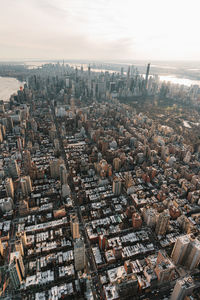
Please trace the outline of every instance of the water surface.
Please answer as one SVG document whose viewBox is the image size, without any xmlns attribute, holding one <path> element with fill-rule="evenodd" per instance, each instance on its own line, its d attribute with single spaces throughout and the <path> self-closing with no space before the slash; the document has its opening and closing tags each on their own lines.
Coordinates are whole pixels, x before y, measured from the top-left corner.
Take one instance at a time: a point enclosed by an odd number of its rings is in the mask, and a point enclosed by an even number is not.
<svg viewBox="0 0 200 300">
<path fill-rule="evenodd" d="M 9 101 L 10 97 L 13 93 L 17 93 L 17 90 L 19 90 L 20 86 L 23 86 L 23 83 L 19 81 L 15 78 L 7 77 L 0 77 L 0 100 Z"/>
</svg>

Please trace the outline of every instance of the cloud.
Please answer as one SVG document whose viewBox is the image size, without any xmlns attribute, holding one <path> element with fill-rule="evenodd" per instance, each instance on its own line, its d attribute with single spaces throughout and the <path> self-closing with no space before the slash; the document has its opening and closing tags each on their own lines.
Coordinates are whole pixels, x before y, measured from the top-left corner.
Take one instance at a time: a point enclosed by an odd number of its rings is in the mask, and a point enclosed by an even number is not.
<svg viewBox="0 0 200 300">
<path fill-rule="evenodd" d="M 61 18 L 65 18 L 69 15 L 66 9 L 63 8 L 58 5 L 58 2 L 56 2 L 48 0 L 34 0 L 36 1 L 32 3 L 34 4 L 36 9 L 38 9 L 38 8 L 43 11 L 43 13 L 48 15 L 52 17 Z"/>
<path fill-rule="evenodd" d="M 20 58 L 35 57 L 48 58 L 95 59 L 117 59 L 121 58 L 132 59 L 168 59 L 187 58 L 199 59 L 200 45 L 198 37 L 198 14 L 200 6 L 199 0 L 190 0 L 190 4 L 185 0 L 181 0 L 181 13 L 180 10 L 180 0 L 169 0 L 164 2 L 159 0 L 123 0 L 71 0 L 8 0 L 0 2 L 0 18 L 1 22 L 0 31 L 1 57 Z"/>
</svg>

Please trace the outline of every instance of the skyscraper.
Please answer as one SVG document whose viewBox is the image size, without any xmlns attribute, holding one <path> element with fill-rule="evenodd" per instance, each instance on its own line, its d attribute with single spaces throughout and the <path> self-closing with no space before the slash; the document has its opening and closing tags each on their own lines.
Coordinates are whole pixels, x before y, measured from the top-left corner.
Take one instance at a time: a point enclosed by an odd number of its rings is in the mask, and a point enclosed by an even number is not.
<svg viewBox="0 0 200 300">
<path fill-rule="evenodd" d="M 140 215 L 136 212 L 132 214 L 132 224 L 134 229 L 139 229 L 142 225 L 142 219 Z"/>
<path fill-rule="evenodd" d="M 25 150 L 23 154 L 24 166 L 25 171 L 27 175 L 29 174 L 31 167 L 32 164 L 31 159 L 31 155 L 29 151 L 27 150 Z"/>
<path fill-rule="evenodd" d="M 190 244 L 187 251 L 186 260 L 185 264 L 187 268 L 191 270 L 194 269 L 199 264 L 200 260 L 200 241 L 196 239 L 195 240 L 191 240 Z"/>
<path fill-rule="evenodd" d="M 116 157 L 118 158 L 114 158 L 113 162 L 113 166 L 115 171 L 118 172 L 120 168 L 121 162 L 120 158 Z"/>
<path fill-rule="evenodd" d="M 113 181 L 113 193 L 117 196 L 121 194 L 121 186 L 122 182 L 121 184 L 121 179 L 117 177 L 115 177 Z"/>
<path fill-rule="evenodd" d="M 174 265 L 168 257 L 165 251 L 164 250 L 160 250 L 158 253 L 156 264 L 156 266 L 154 270 L 157 276 L 159 281 L 161 282 L 165 282 L 171 280 L 175 274 L 175 267 Z"/>
<path fill-rule="evenodd" d="M 67 184 L 67 180 L 68 176 L 66 168 L 64 164 L 61 164 L 60 167 L 60 179 L 61 185 L 66 184 Z"/>
<path fill-rule="evenodd" d="M 16 160 L 11 160 L 9 163 L 8 169 L 10 176 L 14 179 L 18 178 L 20 174 L 20 170 Z"/>
<path fill-rule="evenodd" d="M 10 277 L 12 284 L 14 288 L 14 289 L 18 289 L 20 286 L 22 282 L 24 277 L 25 277 L 25 270 L 22 257 L 20 253 L 16 251 L 16 252 L 11 253 L 10 258 L 9 269 Z"/>
<path fill-rule="evenodd" d="M 56 160 L 52 160 L 50 163 L 50 174 L 52 178 L 59 178 L 60 174 L 60 165 L 64 162 L 60 159 L 54 159 Z"/>
<path fill-rule="evenodd" d="M 23 255 L 24 257 L 24 249 L 23 245 L 22 238 L 18 239 L 15 241 L 15 247 L 16 251 L 20 253 L 22 257 Z"/>
<path fill-rule="evenodd" d="M 127 75 L 127 80 L 129 80 L 130 76 L 130 66 L 128 66 Z"/>
<path fill-rule="evenodd" d="M 85 266 L 85 245 L 83 240 L 81 239 L 77 239 L 75 243 L 74 244 L 74 253 L 75 269 L 78 271 L 83 270 Z"/>
<path fill-rule="evenodd" d="M 186 236 L 179 237 L 176 242 L 174 248 L 173 248 L 171 256 L 175 264 L 180 264 L 185 266 L 190 270 L 192 270 L 197 267 L 200 261 L 200 241 L 197 239 L 193 239 L 188 235 L 184 235 Z"/>
<path fill-rule="evenodd" d="M 23 177 L 22 177 L 20 181 L 21 185 L 22 192 L 23 196 L 28 196 L 32 191 L 32 185 L 31 181 L 30 176 L 25 176 Z"/>
<path fill-rule="evenodd" d="M 146 207 L 148 208 L 143 208 L 143 216 L 144 220 L 148 226 L 153 227 L 155 226 L 156 222 L 156 215 L 157 211 L 154 209 L 150 207 Z"/>
<path fill-rule="evenodd" d="M 91 73 L 91 66 L 89 64 L 88 69 L 88 76 L 90 79 Z"/>
<path fill-rule="evenodd" d="M 190 241 L 189 236 L 185 235 L 186 236 L 179 237 L 176 241 L 176 242 L 172 251 L 171 257 L 175 264 L 182 264 L 183 260 L 184 257 L 190 243 Z"/>
<path fill-rule="evenodd" d="M 6 178 L 5 183 L 5 185 L 7 197 L 11 197 L 13 200 L 14 196 L 14 187 L 13 183 L 12 178 Z"/>
<path fill-rule="evenodd" d="M 71 234 L 72 232 L 73 239 L 78 239 L 80 238 L 79 227 L 79 221 L 77 215 L 74 213 L 70 215 L 70 222 Z"/>
<path fill-rule="evenodd" d="M 178 279 L 175 286 L 171 296 L 170 300 L 183 300 L 186 296 L 191 295 L 193 290 L 195 287 L 195 285 L 193 279 L 189 276 L 182 279 Z"/>
<path fill-rule="evenodd" d="M 167 230 L 170 217 L 168 211 L 164 211 L 159 215 L 158 220 L 156 225 L 156 229 L 155 230 L 157 235 L 163 235 L 165 234 Z"/>
<path fill-rule="evenodd" d="M 0 143 L 4 142 L 3 141 L 3 137 L 1 129 L 1 124 L 0 127 Z"/>
<path fill-rule="evenodd" d="M 150 62 L 147 67 L 146 75 L 145 80 L 145 90 L 147 90 L 148 84 L 148 80 L 150 69 Z"/>
</svg>

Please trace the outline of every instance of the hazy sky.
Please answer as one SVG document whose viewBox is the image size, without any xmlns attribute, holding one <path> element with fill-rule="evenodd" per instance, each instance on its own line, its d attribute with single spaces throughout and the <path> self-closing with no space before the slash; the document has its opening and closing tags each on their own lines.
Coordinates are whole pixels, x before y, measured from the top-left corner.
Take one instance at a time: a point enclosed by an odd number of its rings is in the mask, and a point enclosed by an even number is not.
<svg viewBox="0 0 200 300">
<path fill-rule="evenodd" d="M 0 59 L 63 59 L 109 59 L 118 59 L 173 60 L 200 60 L 200 40 L 199 36 L 200 24 L 199 16 L 200 10 L 200 0 L 0 0 Z"/>
</svg>

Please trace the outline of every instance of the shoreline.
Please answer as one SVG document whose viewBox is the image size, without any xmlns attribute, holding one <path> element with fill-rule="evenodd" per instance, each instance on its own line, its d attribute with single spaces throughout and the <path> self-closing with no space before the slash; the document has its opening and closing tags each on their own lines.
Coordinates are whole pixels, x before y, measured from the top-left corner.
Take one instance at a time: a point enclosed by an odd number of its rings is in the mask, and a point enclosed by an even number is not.
<svg viewBox="0 0 200 300">
<path fill-rule="evenodd" d="M 19 79 L 13 76 L 0 76 L 0 100 L 2 100 L 5 102 L 10 102 L 10 97 L 19 90 L 20 86 L 23 86 L 23 81 L 17 80 Z"/>
</svg>

